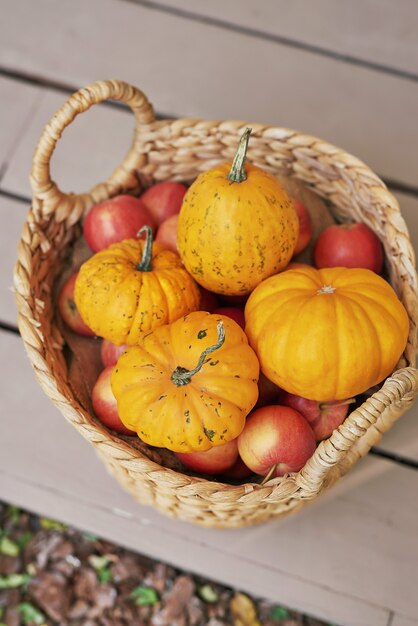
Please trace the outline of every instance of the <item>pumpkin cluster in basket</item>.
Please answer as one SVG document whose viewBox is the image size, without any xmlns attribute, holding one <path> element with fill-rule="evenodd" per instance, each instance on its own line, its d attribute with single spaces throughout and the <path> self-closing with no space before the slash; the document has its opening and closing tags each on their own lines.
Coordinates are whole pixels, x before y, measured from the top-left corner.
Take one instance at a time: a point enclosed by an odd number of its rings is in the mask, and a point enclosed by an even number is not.
<svg viewBox="0 0 418 626">
<path fill-rule="evenodd" d="M 318 444 L 342 424 L 355 398 L 385 379 L 394 369 L 406 345 L 409 326 L 408 314 L 389 283 L 380 274 L 383 268 L 383 248 L 376 234 L 364 224 L 332 224 L 314 238 L 310 209 L 291 196 L 275 176 L 245 160 L 251 130 L 247 129 L 242 136 L 233 162 L 221 164 L 202 173 L 188 186 L 170 180 L 150 186 L 140 197 L 118 196 L 91 208 L 83 223 L 84 237 L 93 254 L 67 282 L 59 293 L 58 308 L 65 322 L 74 332 L 102 338 L 101 357 L 104 368 L 92 390 L 92 405 L 99 420 L 116 432 L 139 437 L 147 445 L 170 449 L 187 469 L 205 474 L 217 474 L 241 480 L 255 473 L 264 477 L 279 476 L 302 469 Z"/>
</svg>

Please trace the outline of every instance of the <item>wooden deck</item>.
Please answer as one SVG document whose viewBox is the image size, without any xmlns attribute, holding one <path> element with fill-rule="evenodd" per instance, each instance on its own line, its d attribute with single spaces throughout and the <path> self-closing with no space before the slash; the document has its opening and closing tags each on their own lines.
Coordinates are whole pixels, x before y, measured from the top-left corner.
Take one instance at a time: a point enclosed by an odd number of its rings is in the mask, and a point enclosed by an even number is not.
<svg viewBox="0 0 418 626">
<path fill-rule="evenodd" d="M 0 344 L 2 354 L 0 444 L 0 498 L 71 523 L 149 555 L 343 626 L 418 626 L 418 404 L 400 420 L 373 452 L 321 499 L 294 516 L 257 527 L 230 531 L 207 530 L 166 518 L 150 508 L 136 504 L 110 477 L 90 446 L 65 421 L 38 386 L 16 330 L 16 312 L 11 289 L 17 242 L 30 202 L 29 172 L 32 154 L 44 125 L 72 91 L 100 78 L 121 78 L 143 88 L 160 115 L 242 119 L 292 127 L 317 135 L 357 155 L 383 177 L 398 198 L 416 249 L 418 245 L 417 111 L 418 93 L 418 5 L 411 0 L 396 3 L 353 0 L 343 5 L 327 0 L 295 0 L 291 3 L 280 0 L 212 0 L 166 0 L 159 2 L 104 0 L 61 2 L 58 9 L 50 0 L 2 0 L 3 25 L 0 52 Z M 53 159 L 52 174 L 64 190 L 83 191 L 105 178 L 120 161 L 130 143 L 134 120 L 126 108 L 101 105 L 79 118 L 65 133 Z"/>
</svg>

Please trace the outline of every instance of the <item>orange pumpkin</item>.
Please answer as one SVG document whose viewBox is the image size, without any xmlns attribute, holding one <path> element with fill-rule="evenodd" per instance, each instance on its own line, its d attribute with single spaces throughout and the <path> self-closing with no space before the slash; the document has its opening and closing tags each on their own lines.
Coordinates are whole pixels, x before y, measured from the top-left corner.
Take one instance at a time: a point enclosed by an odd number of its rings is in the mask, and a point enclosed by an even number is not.
<svg viewBox="0 0 418 626">
<path fill-rule="evenodd" d="M 225 316 L 214 315 L 204 312 L 194 312 L 169 325 L 162 326 L 143 336 L 138 345 L 127 349 L 120 357 L 114 369 L 111 380 L 112 389 L 117 401 L 119 415 L 124 425 L 135 431 L 143 441 L 153 446 L 164 447 L 177 452 L 203 451 L 224 444 L 238 436 L 243 429 L 247 415 L 257 401 L 259 366 L 256 355 L 249 345 L 245 334 L 238 324 Z"/>
<path fill-rule="evenodd" d="M 332 268 L 318 270 L 308 266 L 301 266 L 269 278 L 256 288 L 247 301 L 245 312 L 247 335 L 259 358 L 262 371 L 268 378 L 288 392 L 313 400 L 326 401 L 345 399 L 363 392 L 380 382 L 393 371 L 406 345 L 409 328 L 408 314 L 392 288 L 382 277 L 367 269 Z"/>
<path fill-rule="evenodd" d="M 139 235 L 146 231 L 146 241 L 130 239 L 112 245 L 94 255 L 81 266 L 75 285 L 75 302 L 83 320 L 98 336 L 103 337 L 117 345 L 123 344 L 134 345 L 138 340 L 141 334 L 161 325 L 172 322 L 188 312 L 196 310 L 199 306 L 200 294 L 198 286 L 184 268 L 178 255 L 157 242 L 152 244 L 152 229 L 148 225 L 140 230 Z"/>
<path fill-rule="evenodd" d="M 187 192 L 183 202 L 178 221 L 178 249 L 184 265 L 197 282 L 207 289 L 220 294 L 233 295 L 248 294 L 265 278 L 283 269 L 291 259 L 298 237 L 299 221 L 291 199 L 274 176 L 258 167 L 245 163 L 248 140 L 251 129 L 247 129 L 241 139 L 234 162 L 218 165 L 198 176 Z"/>
</svg>

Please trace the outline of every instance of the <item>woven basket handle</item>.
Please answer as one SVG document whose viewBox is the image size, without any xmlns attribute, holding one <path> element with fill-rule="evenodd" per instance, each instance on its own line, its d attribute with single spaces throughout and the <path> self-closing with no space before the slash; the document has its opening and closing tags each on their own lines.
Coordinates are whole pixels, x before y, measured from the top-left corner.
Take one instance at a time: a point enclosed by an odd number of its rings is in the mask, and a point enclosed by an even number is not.
<svg viewBox="0 0 418 626">
<path fill-rule="evenodd" d="M 30 179 L 34 198 L 33 209 L 44 217 L 49 216 L 57 207 L 71 209 L 77 207 L 77 215 L 72 218 L 77 219 L 83 210 L 96 203 L 120 193 L 135 193 L 141 188 L 138 173 L 146 158 L 136 148 L 140 131 L 143 126 L 152 123 L 155 119 L 153 108 L 143 93 L 133 86 L 122 81 L 108 80 L 95 82 L 74 93 L 56 113 L 45 128 L 38 143 L 33 159 Z M 50 165 L 51 158 L 57 143 L 66 127 L 73 121 L 78 114 L 88 110 L 92 106 L 108 99 L 112 99 L 126 103 L 133 111 L 136 121 L 133 143 L 124 160 L 104 183 L 100 183 L 87 193 L 81 194 L 65 194 L 51 178 Z"/>
<path fill-rule="evenodd" d="M 333 433 L 329 439 L 320 443 L 311 458 L 296 477 L 296 481 L 303 497 L 309 499 L 314 497 L 326 487 L 330 486 L 341 476 L 361 457 L 365 456 L 373 445 L 377 444 L 383 435 L 409 407 L 415 399 L 418 389 L 418 370 L 412 367 L 407 367 L 399 370 L 386 380 L 382 388 L 365 401 L 361 406 L 350 414 L 343 424 Z"/>
</svg>

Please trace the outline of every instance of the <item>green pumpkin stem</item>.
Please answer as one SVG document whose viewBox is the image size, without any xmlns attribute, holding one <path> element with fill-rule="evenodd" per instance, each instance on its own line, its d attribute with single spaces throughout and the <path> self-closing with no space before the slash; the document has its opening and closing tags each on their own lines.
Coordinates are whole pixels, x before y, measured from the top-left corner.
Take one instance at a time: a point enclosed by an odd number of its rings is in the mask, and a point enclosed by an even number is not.
<svg viewBox="0 0 418 626">
<path fill-rule="evenodd" d="M 252 129 L 247 127 L 246 129 L 241 137 L 230 171 L 227 177 L 231 182 L 235 182 L 239 183 L 245 181 L 247 177 L 245 169 L 245 162 L 249 139 Z"/>
<path fill-rule="evenodd" d="M 146 233 L 146 240 L 141 260 L 136 266 L 137 271 L 147 272 L 152 271 L 152 255 L 153 233 L 152 229 L 149 225 L 145 225 L 138 231 L 137 236 L 140 237 L 144 233 Z"/>
<path fill-rule="evenodd" d="M 206 348 L 201 354 L 197 366 L 191 370 L 178 366 L 173 372 L 171 376 L 172 382 L 177 386 L 183 386 L 190 383 L 193 376 L 200 371 L 206 361 L 206 357 L 218 349 L 224 344 L 225 338 L 225 328 L 222 320 L 220 320 L 217 325 L 217 334 L 218 332 L 217 342 L 213 345 Z"/>
</svg>

